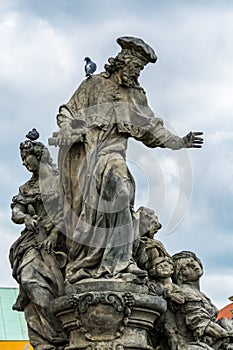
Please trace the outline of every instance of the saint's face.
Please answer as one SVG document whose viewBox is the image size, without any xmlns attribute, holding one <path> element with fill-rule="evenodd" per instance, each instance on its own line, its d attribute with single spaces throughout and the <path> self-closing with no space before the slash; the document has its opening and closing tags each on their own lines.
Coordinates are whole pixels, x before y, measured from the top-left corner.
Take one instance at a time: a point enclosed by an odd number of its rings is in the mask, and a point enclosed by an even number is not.
<svg viewBox="0 0 233 350">
<path fill-rule="evenodd" d="M 40 162 L 39 161 L 34 155 L 25 155 L 27 156 L 23 157 L 23 165 L 26 167 L 28 171 L 33 172 L 33 173 L 38 171 Z"/>
<path fill-rule="evenodd" d="M 141 70 L 144 69 L 144 63 L 138 58 L 136 58 L 132 56 L 132 57 L 126 64 L 122 71 L 122 81 L 128 85 L 132 85 L 136 83 L 140 75 Z"/>
<path fill-rule="evenodd" d="M 190 282 L 194 282 L 199 280 L 203 273 L 203 270 L 199 263 L 194 259 L 190 257 L 189 258 L 185 258 L 181 259 L 182 261 L 181 273 L 183 281 Z"/>
</svg>

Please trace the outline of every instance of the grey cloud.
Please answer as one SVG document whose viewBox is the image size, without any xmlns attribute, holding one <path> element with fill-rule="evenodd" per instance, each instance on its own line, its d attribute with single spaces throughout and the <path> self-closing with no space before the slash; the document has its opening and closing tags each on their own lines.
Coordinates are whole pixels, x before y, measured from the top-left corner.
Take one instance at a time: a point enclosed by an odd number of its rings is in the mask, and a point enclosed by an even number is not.
<svg viewBox="0 0 233 350">
<path fill-rule="evenodd" d="M 179 190 L 179 180 L 168 160 L 169 156 L 165 150 L 154 150 L 150 151 L 143 146 L 133 144 L 129 146 L 128 158 L 137 168 L 132 169 L 137 183 L 137 205 L 147 205 L 160 212 L 163 228 L 157 238 L 163 241 L 169 252 L 173 253 L 185 249 L 194 250 L 205 263 L 206 288 L 211 285 L 211 276 L 223 269 L 231 269 L 232 264 L 231 213 L 233 204 L 232 199 L 232 138 L 214 137 L 217 132 L 223 133 L 233 131 L 232 112 L 233 108 L 231 87 L 232 83 L 232 5 L 225 1 L 219 2 L 205 1 L 205 7 L 202 1 L 148 1 L 146 6 L 139 1 L 99 1 L 89 10 L 85 1 L 47 1 L 21 0 L 11 2 L 2 10 L 1 20 L 12 19 L 11 27 L 2 25 L 7 22 L 1 21 L 0 34 L 3 47 L 0 56 L 1 69 L 0 73 L 1 81 L 0 107 L 1 111 L 1 151 L 0 175 L 4 200 L 1 204 L 4 215 L 3 235 L 10 231 L 10 236 L 4 243 L 1 258 L 7 267 L 7 256 L 10 243 L 19 235 L 21 227 L 10 223 L 9 203 L 19 186 L 30 177 L 22 166 L 19 155 L 18 146 L 29 129 L 36 126 L 41 134 L 41 140 L 46 143 L 52 132 L 57 129 L 55 117 L 59 105 L 67 101 L 83 78 L 83 59 L 88 53 L 98 64 L 98 72 L 102 70 L 104 64 L 109 56 L 113 56 L 120 50 L 114 39 L 120 35 L 128 34 L 140 36 L 153 47 L 160 58 L 155 65 L 148 65 L 142 73 L 140 80 L 147 93 L 151 107 L 165 118 L 182 136 L 191 129 L 205 130 L 206 142 L 202 150 L 189 150 L 193 172 L 193 191 L 188 212 L 179 226 L 172 234 L 168 235 L 165 229 Z M 8 271 L 6 276 L 1 276 L 1 285 L 13 283 Z M 156 201 L 164 196 L 167 201 L 165 209 Z M 219 300 L 220 295 L 213 291 L 211 297 Z M 146 202 L 148 181 L 150 190 L 148 204 Z M 53 150 L 55 160 L 57 150 Z M 165 188 L 164 182 L 169 177 Z"/>
</svg>

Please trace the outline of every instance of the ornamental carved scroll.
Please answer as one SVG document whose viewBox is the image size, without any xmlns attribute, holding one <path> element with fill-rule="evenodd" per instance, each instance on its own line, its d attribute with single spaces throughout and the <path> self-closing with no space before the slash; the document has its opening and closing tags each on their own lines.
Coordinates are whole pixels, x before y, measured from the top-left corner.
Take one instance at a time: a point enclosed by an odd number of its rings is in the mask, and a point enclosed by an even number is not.
<svg viewBox="0 0 233 350">
<path fill-rule="evenodd" d="M 76 310 L 75 314 L 80 332 L 84 334 L 87 340 L 96 341 L 110 341 L 115 339 L 121 337 L 123 331 L 128 322 L 128 319 L 131 313 L 131 309 L 134 303 L 134 299 L 131 293 L 101 292 L 89 292 L 81 295 L 73 294 L 69 301 Z"/>
</svg>

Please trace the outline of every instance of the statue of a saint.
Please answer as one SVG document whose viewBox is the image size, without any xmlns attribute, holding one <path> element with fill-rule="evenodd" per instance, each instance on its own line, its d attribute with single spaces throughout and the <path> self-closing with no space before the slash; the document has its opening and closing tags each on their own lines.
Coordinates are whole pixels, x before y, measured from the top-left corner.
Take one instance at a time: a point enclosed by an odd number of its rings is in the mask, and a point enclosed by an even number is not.
<svg viewBox="0 0 233 350">
<path fill-rule="evenodd" d="M 143 274 L 136 264 L 133 258 L 133 243 L 137 235 L 133 219 L 134 213 L 134 201 L 135 183 L 126 163 L 126 154 L 128 139 L 132 137 L 150 147 L 164 147 L 176 150 L 188 147 L 201 147 L 203 141 L 199 132 L 191 132 L 184 137 L 175 136 L 163 126 L 163 121 L 156 117 L 148 105 L 145 92 L 140 86 L 138 80 L 141 70 L 150 62 L 156 62 L 157 58 L 152 48 L 142 40 L 134 37 L 122 37 L 116 40 L 123 50 L 114 58 L 110 58 L 103 73 L 91 76 L 82 82 L 67 104 L 61 106 L 57 118 L 58 125 L 60 129 L 57 136 L 53 143 L 60 146 L 59 159 L 63 197 L 63 202 L 70 263 L 67 268 L 67 280 L 72 283 L 86 277 L 116 277 L 126 272 L 135 274 L 139 276 Z"/>
</svg>

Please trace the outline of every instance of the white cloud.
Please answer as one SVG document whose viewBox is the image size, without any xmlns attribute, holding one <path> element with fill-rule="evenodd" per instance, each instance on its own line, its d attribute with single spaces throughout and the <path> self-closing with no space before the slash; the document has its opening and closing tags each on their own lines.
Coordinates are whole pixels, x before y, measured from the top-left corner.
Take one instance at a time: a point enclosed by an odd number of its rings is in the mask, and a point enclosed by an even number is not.
<svg viewBox="0 0 233 350">
<path fill-rule="evenodd" d="M 201 280 L 201 288 L 204 293 L 210 298 L 217 307 L 218 309 L 222 309 L 225 306 L 231 302 L 227 299 L 233 295 L 232 277 L 233 273 L 233 268 L 227 271 L 221 270 L 223 271 L 218 271 L 214 274 L 204 275 Z"/>
<path fill-rule="evenodd" d="M 42 19 L 28 18 L 13 12 L 7 14 L 0 24 L 0 38 L 2 47 L 1 51 L 0 62 L 2 68 L 0 73 L 1 83 L 20 89 L 30 89 L 29 92 L 31 94 L 31 88 L 35 91 L 53 89 L 58 86 L 60 81 L 65 79 L 70 76 L 73 69 L 74 58 L 71 51 L 71 40 L 65 35 L 55 29 L 47 22 Z"/>
<path fill-rule="evenodd" d="M 233 143 L 233 132 L 229 131 L 215 131 L 217 132 L 207 135 L 207 139 L 210 144 L 217 144 L 221 146 L 221 142 L 222 143 L 225 141 L 232 141 Z"/>
</svg>

